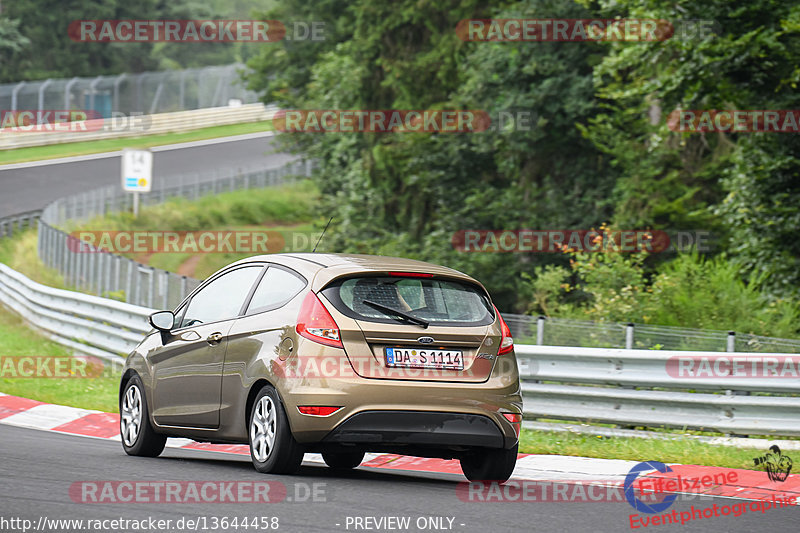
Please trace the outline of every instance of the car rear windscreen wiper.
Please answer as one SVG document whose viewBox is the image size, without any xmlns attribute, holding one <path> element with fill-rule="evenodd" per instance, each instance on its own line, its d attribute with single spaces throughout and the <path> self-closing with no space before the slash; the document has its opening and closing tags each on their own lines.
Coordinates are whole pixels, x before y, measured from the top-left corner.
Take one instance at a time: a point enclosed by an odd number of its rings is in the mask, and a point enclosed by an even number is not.
<svg viewBox="0 0 800 533">
<path fill-rule="evenodd" d="M 390 313 L 411 322 L 426 328 L 429 326 L 429 322 L 399 310 L 368 300 L 361 300 L 364 304 L 374 308 L 385 313 Z"/>
</svg>

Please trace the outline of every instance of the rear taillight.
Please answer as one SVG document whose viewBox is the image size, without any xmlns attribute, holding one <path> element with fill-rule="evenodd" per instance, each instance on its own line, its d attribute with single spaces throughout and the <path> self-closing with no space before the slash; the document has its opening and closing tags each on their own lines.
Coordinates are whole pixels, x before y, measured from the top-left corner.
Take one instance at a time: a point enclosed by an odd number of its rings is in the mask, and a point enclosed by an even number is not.
<svg viewBox="0 0 800 533">
<path fill-rule="evenodd" d="M 309 292 L 306 296 L 303 302 L 297 318 L 296 330 L 298 334 L 308 339 L 318 343 L 339 348 L 343 348 L 339 328 L 330 314 L 319 299 L 313 292 Z"/>
<path fill-rule="evenodd" d="M 508 353 L 512 351 L 514 347 L 513 343 L 513 339 L 509 328 L 497 309 L 498 308 L 494 307 L 495 311 L 500 322 L 501 330 L 501 337 L 500 346 L 498 351 L 498 355 L 503 355 Z"/>
<path fill-rule="evenodd" d="M 301 414 L 313 416 L 328 416 L 332 414 L 342 408 L 338 406 L 298 406 L 298 410 Z"/>
<path fill-rule="evenodd" d="M 503 415 L 512 425 L 517 437 L 519 437 L 521 425 L 522 418 L 522 414 L 507 413 L 503 413 Z"/>
</svg>

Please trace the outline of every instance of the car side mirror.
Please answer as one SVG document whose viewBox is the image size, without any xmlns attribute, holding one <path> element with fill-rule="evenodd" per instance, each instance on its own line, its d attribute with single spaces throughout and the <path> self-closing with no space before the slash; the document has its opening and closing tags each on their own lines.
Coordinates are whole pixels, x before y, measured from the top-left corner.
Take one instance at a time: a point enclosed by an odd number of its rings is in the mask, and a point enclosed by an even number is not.
<svg viewBox="0 0 800 533">
<path fill-rule="evenodd" d="M 171 340 L 172 336 L 170 332 L 173 329 L 175 321 L 175 316 L 173 312 L 169 311 L 159 311 L 149 316 L 149 323 L 161 333 L 162 344 L 166 344 Z"/>
<path fill-rule="evenodd" d="M 149 323 L 155 328 L 162 331 L 166 329 L 168 331 L 174 328 L 175 316 L 172 311 L 159 311 L 149 316 Z"/>
</svg>

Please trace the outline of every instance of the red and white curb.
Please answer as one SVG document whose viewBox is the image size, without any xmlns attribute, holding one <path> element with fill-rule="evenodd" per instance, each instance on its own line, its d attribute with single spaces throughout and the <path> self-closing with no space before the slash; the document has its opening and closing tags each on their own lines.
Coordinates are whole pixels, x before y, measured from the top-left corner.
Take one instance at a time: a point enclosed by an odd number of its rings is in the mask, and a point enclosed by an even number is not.
<svg viewBox="0 0 800 533">
<path fill-rule="evenodd" d="M 119 441 L 119 415 L 115 414 L 46 403 L 0 393 L 0 424 L 58 432 L 73 435 Z M 614 460 L 552 455 L 519 454 L 512 479 L 517 481 L 580 482 L 609 486 L 622 486 L 626 475 L 639 461 Z M 699 479 L 707 475 L 713 478 L 715 474 L 736 472 L 736 483 L 708 487 L 688 488 L 681 492 L 746 500 L 800 499 L 800 474 L 791 475 L 783 482 L 771 482 L 765 472 L 759 471 L 691 465 L 671 464 L 672 473 L 648 473 L 648 477 L 662 478 L 666 481 L 673 479 Z M 367 454 L 361 467 L 406 471 L 462 475 L 459 461 L 386 454 Z M 168 438 L 167 447 L 243 455 L 249 455 L 248 445 L 219 445 L 195 442 L 189 439 Z M 304 462 L 324 463 L 320 454 L 305 454 Z"/>
</svg>

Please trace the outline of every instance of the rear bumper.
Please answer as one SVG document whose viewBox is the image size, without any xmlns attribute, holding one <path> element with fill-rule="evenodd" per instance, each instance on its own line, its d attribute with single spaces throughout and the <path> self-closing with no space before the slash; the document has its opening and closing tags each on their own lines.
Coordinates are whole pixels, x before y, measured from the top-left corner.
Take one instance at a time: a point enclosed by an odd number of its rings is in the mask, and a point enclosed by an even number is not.
<svg viewBox="0 0 800 533">
<path fill-rule="evenodd" d="M 506 358 L 506 364 L 495 364 L 486 381 L 476 382 L 411 379 L 371 379 L 358 376 L 342 349 L 319 346 L 308 341 L 299 345 L 295 357 L 301 363 L 315 363 L 314 369 L 309 364 L 299 365 L 300 371 L 293 373 L 286 372 L 273 382 L 283 401 L 293 435 L 298 442 L 313 447 L 318 444 L 340 446 L 358 444 L 359 448 L 371 451 L 382 451 L 415 447 L 461 450 L 478 447 L 495 448 L 510 448 L 516 443 L 519 426 L 511 424 L 503 414 L 522 414 L 522 399 L 518 372 L 513 354 Z M 326 416 L 303 415 L 297 406 L 323 406 L 340 407 L 333 414 Z M 308 352 L 311 348 L 317 349 L 318 353 Z"/>
<path fill-rule="evenodd" d="M 481 415 L 441 412 L 407 411 L 363 411 L 353 415 L 342 422 L 323 439 L 321 443 L 328 444 L 355 445 L 364 447 L 375 446 L 381 447 L 394 445 L 434 447 L 469 447 L 508 448 L 514 445 L 516 438 L 506 436 L 491 418 Z"/>
<path fill-rule="evenodd" d="M 518 439 L 516 428 L 504 417 L 504 413 L 522 414 L 522 401 L 518 381 L 513 379 L 495 379 L 483 384 L 373 381 L 362 378 L 348 380 L 328 380 L 324 383 L 280 383 L 278 388 L 285 406 L 293 434 L 298 442 L 309 445 L 320 444 L 358 444 L 360 448 L 372 451 L 387 451 L 394 445 L 397 449 L 407 446 L 461 449 L 477 447 L 510 448 Z M 342 406 L 334 413 L 327 416 L 312 416 L 300 414 L 299 405 Z"/>
</svg>

